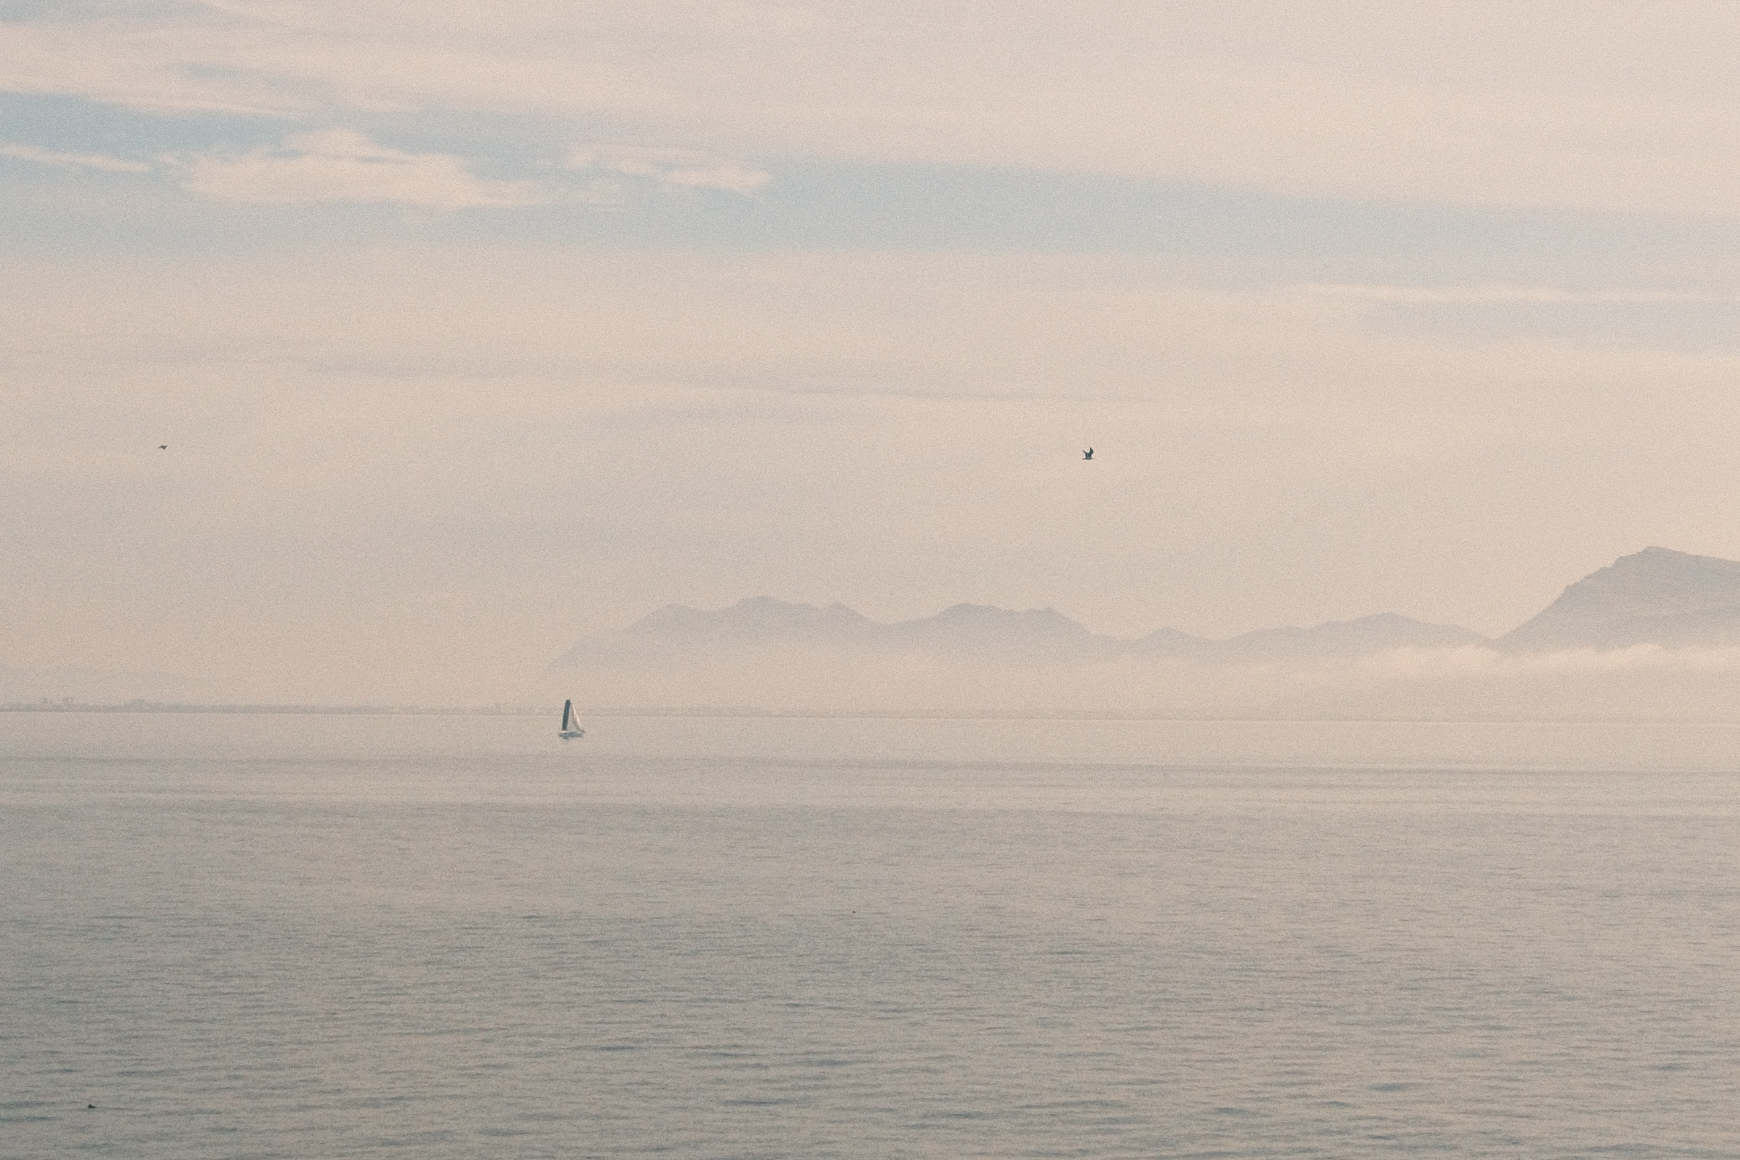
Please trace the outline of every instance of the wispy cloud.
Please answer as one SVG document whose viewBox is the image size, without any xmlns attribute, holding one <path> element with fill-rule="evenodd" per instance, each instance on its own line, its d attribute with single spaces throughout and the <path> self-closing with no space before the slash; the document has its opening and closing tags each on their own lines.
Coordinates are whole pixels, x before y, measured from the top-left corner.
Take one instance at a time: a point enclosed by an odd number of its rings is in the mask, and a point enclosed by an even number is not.
<svg viewBox="0 0 1740 1160">
<path fill-rule="evenodd" d="M 764 187 L 772 179 L 767 172 L 746 164 L 698 151 L 668 148 L 611 144 L 581 146 L 569 155 L 565 166 L 572 170 L 646 179 L 668 188 L 711 188 L 749 195 Z"/>
<path fill-rule="evenodd" d="M 1468 286 L 1414 287 L 1350 284 L 1306 284 L 1296 287 L 1299 292 L 1314 295 L 1397 303 L 1442 304 L 1473 304 L 1496 303 L 1595 305 L 1676 303 L 1713 304 L 1740 302 L 1735 296 L 1660 290 L 1634 290 L 1583 292 L 1543 286 L 1521 286 L 1505 284 L 1485 284 Z"/>
<path fill-rule="evenodd" d="M 310 1 L 34 4 L 0 22 L 0 91 L 59 95 L 156 112 L 219 110 L 327 120 L 376 111 L 479 111 L 615 127 L 729 151 L 748 141 L 756 154 L 1108 173 L 1330 197 L 1614 209 L 1730 216 L 1740 209 L 1740 182 L 1730 161 L 1740 136 L 1727 5 L 1614 0 L 1592 21 L 1575 4 L 1503 5 L 1464 0 L 1428 5 L 1321 0 L 1309 20 L 1278 20 L 1262 0 L 1182 0 L 1164 5 L 1059 6 L 1032 0 L 978 0 L 885 13 L 834 0 L 797 5 L 686 0 L 490 6 L 446 1 L 356 0 L 340 8 Z M 704 183 L 739 189 L 749 174 L 711 172 Z M 1628 61 L 1624 70 L 1590 69 L 1589 61 Z M 675 172 L 706 176 L 713 167 L 678 165 Z"/>
<path fill-rule="evenodd" d="M 0 145 L 0 156 L 60 167 L 88 168 L 107 171 L 138 173 L 150 171 L 150 165 L 107 156 L 101 154 L 56 152 L 25 144 L 9 143 Z"/>
<path fill-rule="evenodd" d="M 186 169 L 185 187 L 196 193 L 227 200 L 262 203 L 387 203 L 449 209 L 547 204 L 571 199 L 565 192 L 534 181 L 483 178 L 471 172 L 461 157 L 443 152 L 413 153 L 378 144 L 352 129 L 330 129 L 289 137 L 281 147 L 269 147 L 238 154 L 205 153 L 178 160 Z"/>
</svg>

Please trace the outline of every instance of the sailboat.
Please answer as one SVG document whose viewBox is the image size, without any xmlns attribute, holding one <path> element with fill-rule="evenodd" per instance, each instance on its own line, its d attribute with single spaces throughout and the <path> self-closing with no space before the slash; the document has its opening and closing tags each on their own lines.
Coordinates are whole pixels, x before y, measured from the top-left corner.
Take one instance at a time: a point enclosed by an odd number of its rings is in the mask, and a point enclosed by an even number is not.
<svg viewBox="0 0 1740 1160">
<path fill-rule="evenodd" d="M 563 739 L 576 739 L 584 736 L 584 729 L 579 727 L 575 719 L 571 700 L 566 700 L 564 704 L 560 731 L 559 736 Z"/>
</svg>

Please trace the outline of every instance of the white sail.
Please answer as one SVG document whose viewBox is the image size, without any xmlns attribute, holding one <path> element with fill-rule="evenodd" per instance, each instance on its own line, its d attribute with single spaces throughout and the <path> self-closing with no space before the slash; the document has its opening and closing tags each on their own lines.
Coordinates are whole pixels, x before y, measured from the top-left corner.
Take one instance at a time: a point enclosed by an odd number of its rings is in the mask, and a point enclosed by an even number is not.
<svg viewBox="0 0 1740 1160">
<path fill-rule="evenodd" d="M 566 700 L 564 704 L 559 736 L 565 739 L 584 737 L 584 730 L 579 727 L 575 720 L 571 700 Z"/>
</svg>

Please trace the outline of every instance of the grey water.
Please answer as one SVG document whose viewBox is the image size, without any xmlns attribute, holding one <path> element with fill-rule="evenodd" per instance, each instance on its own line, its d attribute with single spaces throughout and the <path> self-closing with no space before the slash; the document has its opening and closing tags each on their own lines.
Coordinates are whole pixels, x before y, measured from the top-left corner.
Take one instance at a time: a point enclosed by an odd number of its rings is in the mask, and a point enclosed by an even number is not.
<svg viewBox="0 0 1740 1160">
<path fill-rule="evenodd" d="M 995 1157 L 1740 1156 L 1740 728 L 1730 726 L 598 718 L 576 743 L 532 718 L 0 713 L 0 1154 L 9 1157 Z"/>
</svg>

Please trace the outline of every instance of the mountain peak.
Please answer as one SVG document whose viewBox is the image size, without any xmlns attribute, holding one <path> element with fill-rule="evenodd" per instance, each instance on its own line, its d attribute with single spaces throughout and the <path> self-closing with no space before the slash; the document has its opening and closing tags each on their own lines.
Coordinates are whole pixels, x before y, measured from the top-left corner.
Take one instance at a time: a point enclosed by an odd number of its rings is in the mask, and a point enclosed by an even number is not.
<svg viewBox="0 0 1740 1160">
<path fill-rule="evenodd" d="M 766 595 L 743 598 L 737 604 L 722 609 L 702 610 L 682 605 L 666 605 L 631 625 L 626 631 L 636 635 L 695 638 L 717 640 L 737 638 L 800 637 L 850 631 L 869 623 L 863 616 L 839 603 L 825 607 L 779 600 Z"/>
<path fill-rule="evenodd" d="M 1566 588 L 1553 604 L 1502 639 L 1507 646 L 1544 647 L 1616 647 L 1645 642 L 1671 644 L 1731 635 L 1725 621 L 1740 629 L 1740 561 L 1701 556 L 1654 546 L 1616 560 Z"/>
</svg>

